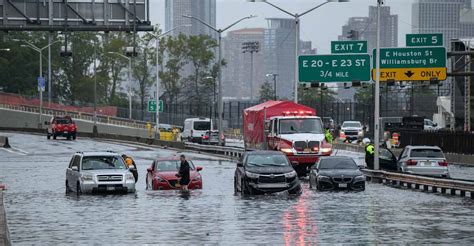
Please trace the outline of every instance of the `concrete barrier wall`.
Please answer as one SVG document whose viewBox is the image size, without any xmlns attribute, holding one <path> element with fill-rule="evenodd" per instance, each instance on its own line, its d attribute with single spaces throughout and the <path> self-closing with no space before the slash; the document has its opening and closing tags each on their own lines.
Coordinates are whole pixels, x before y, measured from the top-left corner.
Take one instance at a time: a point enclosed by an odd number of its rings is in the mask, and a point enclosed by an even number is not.
<svg viewBox="0 0 474 246">
<path fill-rule="evenodd" d="M 43 115 L 41 121 L 39 121 L 39 116 L 35 113 L 11 110 L 3 109 L 0 108 L 0 127 L 6 129 L 10 128 L 35 129 L 39 130 L 38 125 L 39 122 L 50 121 L 52 115 Z M 133 137 L 148 138 L 148 132 L 146 129 L 132 128 L 114 125 L 105 124 L 101 123 L 97 123 L 98 133 L 101 134 L 105 134 L 127 136 Z M 93 129 L 93 122 L 89 121 L 82 120 L 78 120 L 74 119 L 77 125 L 79 133 L 92 133 Z M 43 126 L 43 131 L 46 135 L 46 128 L 47 127 Z"/>
</svg>

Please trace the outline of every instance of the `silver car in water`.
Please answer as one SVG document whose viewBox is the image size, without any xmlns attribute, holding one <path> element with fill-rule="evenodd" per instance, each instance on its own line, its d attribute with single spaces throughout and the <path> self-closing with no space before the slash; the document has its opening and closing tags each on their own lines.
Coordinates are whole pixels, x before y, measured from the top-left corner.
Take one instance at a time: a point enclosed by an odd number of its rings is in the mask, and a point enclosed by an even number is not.
<svg viewBox="0 0 474 246">
<path fill-rule="evenodd" d="M 449 174 L 448 163 L 442 151 L 439 147 L 435 146 L 409 146 L 411 145 L 405 147 L 403 151 L 400 155 L 397 166 L 398 170 L 404 173 L 440 177 L 444 177 L 448 178 L 451 176 Z"/>
<path fill-rule="evenodd" d="M 135 180 L 131 170 L 127 168 L 120 154 L 112 152 L 77 152 L 72 157 L 66 172 L 66 180 L 65 184 L 67 193 L 72 191 L 78 194 L 84 193 L 105 192 L 122 192 L 126 193 L 135 192 Z"/>
</svg>

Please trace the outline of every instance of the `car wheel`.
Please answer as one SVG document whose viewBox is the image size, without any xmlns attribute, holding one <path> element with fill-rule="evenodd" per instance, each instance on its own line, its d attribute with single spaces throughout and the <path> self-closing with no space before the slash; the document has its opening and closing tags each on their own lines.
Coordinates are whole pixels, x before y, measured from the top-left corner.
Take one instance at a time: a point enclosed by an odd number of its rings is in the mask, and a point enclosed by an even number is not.
<svg viewBox="0 0 474 246">
<path fill-rule="evenodd" d="M 53 132 L 53 138 L 54 140 L 58 138 L 57 137 Z"/>
<path fill-rule="evenodd" d="M 312 189 L 313 189 L 312 180 L 311 176 L 310 175 L 309 182 L 309 188 Z"/>
<path fill-rule="evenodd" d="M 67 194 L 71 192 L 71 190 L 69 186 L 69 185 L 67 180 L 65 183 L 65 190 L 66 194 Z"/>
<path fill-rule="evenodd" d="M 236 178 L 234 178 L 234 194 L 237 194 L 238 193 L 237 182 Z"/>
<path fill-rule="evenodd" d="M 77 182 L 76 192 L 78 196 L 82 194 L 82 192 L 81 187 L 79 182 Z"/>
<path fill-rule="evenodd" d="M 51 135 L 48 133 L 47 135 L 47 139 L 50 140 L 51 139 Z"/>
<path fill-rule="evenodd" d="M 65 138 L 67 138 L 67 140 L 71 140 L 71 136 L 69 135 Z"/>
<path fill-rule="evenodd" d="M 322 190 L 322 186 L 318 183 L 317 182 L 316 189 L 320 191 Z"/>
<path fill-rule="evenodd" d="M 361 187 L 361 191 L 365 191 L 365 182 Z"/>
<path fill-rule="evenodd" d="M 73 140 L 76 140 L 76 134 L 73 134 L 72 137 Z"/>
<path fill-rule="evenodd" d="M 244 181 L 243 179 L 241 182 L 241 191 L 242 195 L 251 195 L 251 191 L 250 189 Z"/>
</svg>

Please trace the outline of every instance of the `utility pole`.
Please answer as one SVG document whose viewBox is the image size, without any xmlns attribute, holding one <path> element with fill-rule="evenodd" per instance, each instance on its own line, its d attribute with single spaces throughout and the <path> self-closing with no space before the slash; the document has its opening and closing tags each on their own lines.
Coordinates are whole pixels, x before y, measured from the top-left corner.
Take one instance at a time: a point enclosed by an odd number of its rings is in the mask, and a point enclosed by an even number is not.
<svg viewBox="0 0 474 246">
<path fill-rule="evenodd" d="M 377 0 L 377 22 L 376 55 L 376 75 L 375 88 L 374 123 L 374 148 L 375 152 L 374 153 L 374 170 L 379 170 L 379 138 L 380 128 L 379 124 L 380 112 L 380 9 L 383 4 L 383 0 Z"/>
<path fill-rule="evenodd" d="M 222 58 L 222 33 L 244 20 L 249 19 L 257 17 L 253 15 L 241 18 L 232 24 L 222 29 L 218 29 L 209 24 L 202 20 L 196 17 L 187 15 L 183 15 L 183 17 L 193 19 L 197 21 L 206 26 L 212 30 L 218 33 L 218 40 L 219 52 L 218 56 L 219 72 L 218 76 L 219 80 L 218 91 L 219 89 L 218 106 L 218 112 L 219 116 L 218 117 L 219 121 L 218 125 L 219 137 L 219 145 L 222 145 L 223 141 L 223 93 L 222 70 L 221 64 Z"/>
<path fill-rule="evenodd" d="M 466 76 L 465 83 L 465 93 L 464 97 L 465 101 L 464 110 L 464 131 L 466 132 L 470 132 L 471 130 L 471 80 L 471 76 Z M 467 64 L 465 68 L 467 74 L 471 72 L 471 55 L 466 55 L 465 58 L 465 64 Z M 468 42 L 467 45 L 467 51 L 470 52 L 471 50 L 470 46 L 470 42 Z"/>
</svg>

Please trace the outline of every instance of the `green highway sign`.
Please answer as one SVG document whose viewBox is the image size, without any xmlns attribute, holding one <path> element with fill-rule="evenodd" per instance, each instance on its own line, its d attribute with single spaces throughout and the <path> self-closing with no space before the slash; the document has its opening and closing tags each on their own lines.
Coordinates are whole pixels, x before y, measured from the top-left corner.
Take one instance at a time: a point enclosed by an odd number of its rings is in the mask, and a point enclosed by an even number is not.
<svg viewBox="0 0 474 246">
<path fill-rule="evenodd" d="M 156 100 L 151 100 L 149 101 L 148 102 L 148 112 L 156 112 L 157 105 L 156 104 Z M 163 101 L 161 100 L 159 100 L 159 112 L 163 112 Z"/>
<path fill-rule="evenodd" d="M 340 82 L 363 81 L 370 81 L 370 56 L 367 54 L 334 54 L 332 55 L 303 55 L 299 56 L 299 82 Z"/>
<path fill-rule="evenodd" d="M 331 52 L 332 54 L 351 53 L 367 53 L 367 41 L 332 41 L 331 44 Z"/>
<path fill-rule="evenodd" d="M 446 67 L 446 62 L 447 56 L 445 47 L 420 47 L 418 48 L 412 47 L 408 48 L 380 48 L 380 68 L 441 68 Z M 375 64 L 376 51 L 374 48 L 373 53 L 373 64 Z"/>
<path fill-rule="evenodd" d="M 406 37 L 406 46 L 443 46 L 443 34 L 439 33 L 437 34 L 407 34 Z"/>
</svg>

